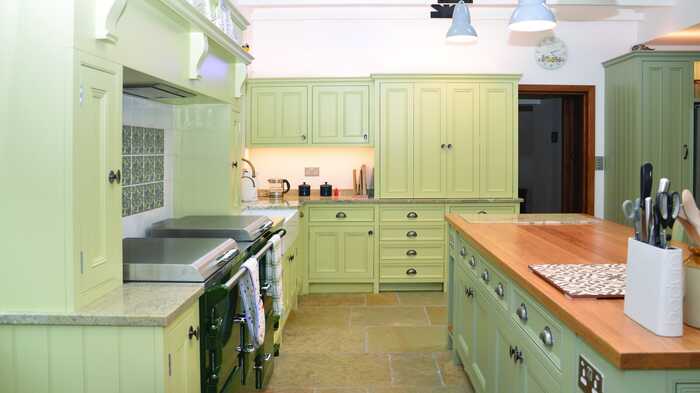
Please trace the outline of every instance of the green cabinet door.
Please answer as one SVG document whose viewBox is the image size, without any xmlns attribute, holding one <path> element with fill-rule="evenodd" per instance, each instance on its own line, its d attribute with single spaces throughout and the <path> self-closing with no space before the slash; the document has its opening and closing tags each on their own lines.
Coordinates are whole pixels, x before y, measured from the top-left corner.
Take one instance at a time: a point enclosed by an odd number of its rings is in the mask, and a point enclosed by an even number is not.
<svg viewBox="0 0 700 393">
<path fill-rule="evenodd" d="M 352 86 L 335 85 L 331 86 L 313 86 L 312 122 L 312 143 L 317 144 L 369 144 L 369 86 Z"/>
<path fill-rule="evenodd" d="M 188 333 L 194 329 L 199 329 L 199 308 L 195 305 L 188 310 L 171 325 L 166 328 L 164 345 L 166 353 L 164 361 L 165 371 L 165 392 L 172 393 L 201 393 L 200 357 L 199 340 Z"/>
<path fill-rule="evenodd" d="M 446 140 L 447 145 L 446 164 L 446 198 L 463 198 L 478 197 L 480 176 L 479 165 L 479 89 L 477 83 L 449 83 L 446 89 Z"/>
<path fill-rule="evenodd" d="M 474 331 L 472 345 L 472 363 L 471 368 L 474 377 L 472 381 L 478 391 L 485 392 L 489 392 L 493 389 L 492 386 L 493 359 L 495 342 L 493 330 L 495 324 L 493 319 L 495 308 L 487 299 L 486 290 L 480 287 L 475 293 L 473 297 L 474 305 L 473 319 Z"/>
<path fill-rule="evenodd" d="M 516 349 L 516 340 L 513 336 L 513 325 L 506 321 L 506 317 L 498 318 L 499 322 L 495 327 L 495 334 L 494 373 L 495 375 L 493 389 L 493 393 L 524 393 L 524 380 L 522 368 L 517 365 L 514 360 L 514 352 Z"/>
<path fill-rule="evenodd" d="M 413 110 L 413 83 L 382 83 L 380 89 L 380 174 L 380 197 L 385 198 L 404 198 L 413 196 Z"/>
<path fill-rule="evenodd" d="M 516 132 L 514 115 L 518 111 L 513 108 L 516 104 L 514 94 L 514 85 L 510 83 L 484 83 L 479 86 L 479 139 L 480 143 L 479 158 L 480 173 L 479 178 L 479 197 L 510 198 L 517 196 L 514 189 L 516 172 L 514 170 L 514 160 L 515 138 Z"/>
<path fill-rule="evenodd" d="M 309 232 L 309 279 L 315 281 L 343 282 L 364 281 L 372 279 L 374 270 L 374 228 L 370 225 L 329 225 L 327 226 L 311 226 Z"/>
<path fill-rule="evenodd" d="M 414 107 L 413 168 L 414 178 L 413 197 L 420 198 L 437 198 L 444 197 L 446 192 L 445 171 L 445 156 L 447 149 L 445 133 L 445 85 L 441 83 L 416 83 L 414 90 Z"/>
<path fill-rule="evenodd" d="M 81 92 L 81 102 L 78 108 L 75 141 L 74 189 L 76 213 L 76 232 L 78 253 L 75 268 L 77 283 L 76 305 L 82 305 L 122 284 L 122 249 L 121 245 L 122 231 L 121 214 L 122 210 L 121 169 L 121 78 L 118 72 L 113 73 L 105 71 L 82 62 L 79 71 L 79 80 Z M 110 179 L 109 173 L 116 175 Z"/>
<path fill-rule="evenodd" d="M 229 154 L 227 166 L 230 172 L 227 183 L 229 188 L 230 201 L 232 208 L 235 207 L 240 206 L 241 197 L 240 192 L 240 186 L 241 170 L 242 166 L 241 157 L 243 157 L 243 152 L 244 138 L 241 119 L 241 114 L 236 111 L 232 111 L 232 118 L 231 143 L 228 150 Z"/>
<path fill-rule="evenodd" d="M 642 114 L 643 158 L 654 163 L 654 172 L 660 176 L 668 177 L 675 189 L 690 188 L 692 184 L 692 164 L 690 136 L 692 117 L 688 115 L 688 109 L 692 107 L 693 93 L 692 89 L 693 83 L 692 63 L 687 61 L 645 61 L 643 66 L 642 97 L 644 110 Z M 632 169 L 640 165 L 631 165 Z"/>
<path fill-rule="evenodd" d="M 293 145 L 308 144 L 308 119 L 309 115 L 308 104 L 308 88 L 304 86 L 287 86 L 281 87 L 263 86 L 251 88 L 251 104 L 250 135 L 252 144 L 266 145 L 284 145 L 289 144 Z"/>
<path fill-rule="evenodd" d="M 474 286 L 467 272 L 461 267 L 455 267 L 455 281 L 452 295 L 454 303 L 453 326 L 453 344 L 462 362 L 465 367 L 471 367 L 472 360 L 470 348 L 473 337 L 473 311 L 474 305 L 473 296 Z M 458 257 L 454 263 L 462 263 Z"/>
</svg>

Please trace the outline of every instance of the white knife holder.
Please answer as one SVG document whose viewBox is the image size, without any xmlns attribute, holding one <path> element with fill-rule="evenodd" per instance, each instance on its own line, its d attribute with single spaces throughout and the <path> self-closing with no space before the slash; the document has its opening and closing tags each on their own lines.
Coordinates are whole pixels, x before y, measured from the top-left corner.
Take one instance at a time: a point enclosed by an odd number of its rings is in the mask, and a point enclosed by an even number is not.
<svg viewBox="0 0 700 393">
<path fill-rule="evenodd" d="M 675 337 L 683 336 L 683 297 L 684 273 L 682 253 L 681 249 L 663 249 L 629 238 L 628 247 L 624 311 L 626 315 L 647 329 L 660 336 Z"/>
</svg>

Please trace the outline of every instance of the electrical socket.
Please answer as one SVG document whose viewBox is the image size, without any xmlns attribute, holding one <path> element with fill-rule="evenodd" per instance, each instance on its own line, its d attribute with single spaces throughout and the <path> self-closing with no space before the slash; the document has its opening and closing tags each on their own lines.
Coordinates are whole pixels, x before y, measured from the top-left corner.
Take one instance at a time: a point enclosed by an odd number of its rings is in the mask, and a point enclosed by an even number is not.
<svg viewBox="0 0 700 393">
<path fill-rule="evenodd" d="M 603 393 L 603 374 L 597 369 L 586 359 L 581 355 L 579 355 L 577 379 L 578 381 L 578 386 L 581 392 L 588 393 Z"/>
<path fill-rule="evenodd" d="M 315 177 L 319 176 L 320 170 L 320 168 L 318 167 L 305 167 L 305 176 L 311 177 Z"/>
</svg>

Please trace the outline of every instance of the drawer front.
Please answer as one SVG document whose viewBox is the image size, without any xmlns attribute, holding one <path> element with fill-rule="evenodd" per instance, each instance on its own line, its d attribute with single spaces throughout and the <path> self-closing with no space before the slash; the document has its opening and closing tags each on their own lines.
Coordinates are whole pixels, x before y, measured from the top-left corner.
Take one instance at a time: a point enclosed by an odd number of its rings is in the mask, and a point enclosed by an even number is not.
<svg viewBox="0 0 700 393">
<path fill-rule="evenodd" d="M 543 350 L 547 355 L 550 361 L 561 371 L 561 360 L 563 357 L 564 343 L 562 342 L 565 338 L 560 324 L 544 310 L 533 302 L 522 293 L 520 289 L 512 288 L 512 317 L 521 328 L 530 336 L 537 346 Z"/>
<path fill-rule="evenodd" d="M 393 281 L 394 282 L 408 282 L 412 281 L 429 282 L 442 282 L 444 275 L 444 267 L 443 263 L 439 261 L 431 262 L 424 262 L 414 263 L 410 262 L 392 263 L 387 263 L 383 260 L 380 265 L 380 277 L 383 282 Z"/>
<path fill-rule="evenodd" d="M 460 238 L 456 244 L 456 248 L 457 260 L 461 263 L 465 270 L 470 272 L 476 276 L 483 263 L 480 259 L 477 253 L 471 248 L 467 242 Z"/>
<path fill-rule="evenodd" d="M 485 204 L 483 205 L 454 205 L 449 207 L 449 213 L 468 214 L 511 214 L 516 213 L 516 205 L 495 205 Z"/>
<path fill-rule="evenodd" d="M 414 260 L 418 261 L 425 260 L 443 260 L 444 256 L 444 245 L 442 242 L 420 243 L 412 243 L 402 242 L 392 243 L 382 242 L 380 246 L 380 258 L 383 260 Z"/>
<path fill-rule="evenodd" d="M 380 240 L 385 241 L 444 241 L 444 232 L 445 230 L 443 225 L 432 226 L 406 225 L 400 226 L 382 226 L 380 230 Z"/>
<path fill-rule="evenodd" d="M 492 268 L 489 264 L 482 262 L 479 271 L 479 278 L 487 287 L 487 291 L 502 309 L 502 310 L 507 312 L 510 302 L 511 296 L 511 289 L 509 281 L 498 271 Z"/>
<path fill-rule="evenodd" d="M 384 223 L 431 222 L 443 222 L 444 220 L 445 210 L 443 206 L 425 205 L 411 206 L 386 206 L 380 208 L 380 221 Z"/>
<path fill-rule="evenodd" d="M 343 205 L 328 207 L 309 207 L 309 222 L 322 222 L 326 223 L 331 222 L 370 222 L 374 221 L 374 207 L 358 207 Z"/>
</svg>

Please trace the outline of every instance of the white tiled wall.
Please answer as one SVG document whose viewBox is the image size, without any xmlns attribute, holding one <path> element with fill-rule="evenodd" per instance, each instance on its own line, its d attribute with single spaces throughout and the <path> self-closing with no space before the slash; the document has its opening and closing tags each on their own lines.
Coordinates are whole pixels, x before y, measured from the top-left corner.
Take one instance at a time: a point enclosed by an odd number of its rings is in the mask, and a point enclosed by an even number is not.
<svg viewBox="0 0 700 393">
<path fill-rule="evenodd" d="M 172 105 L 164 104 L 128 95 L 123 95 L 123 123 L 127 125 L 165 129 L 164 184 L 164 207 L 123 218 L 123 237 L 143 237 L 151 224 L 158 221 L 173 217 L 173 186 L 175 155 L 174 109 Z"/>
</svg>

